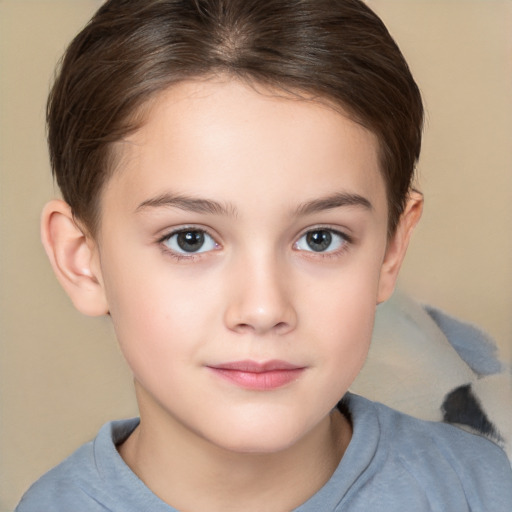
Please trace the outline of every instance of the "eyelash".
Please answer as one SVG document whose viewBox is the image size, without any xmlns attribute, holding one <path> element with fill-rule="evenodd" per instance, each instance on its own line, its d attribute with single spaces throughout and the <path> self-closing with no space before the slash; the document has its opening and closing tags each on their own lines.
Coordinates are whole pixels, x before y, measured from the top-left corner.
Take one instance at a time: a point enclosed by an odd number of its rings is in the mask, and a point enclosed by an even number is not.
<svg viewBox="0 0 512 512">
<path fill-rule="evenodd" d="M 212 250 L 186 254 L 175 251 L 166 246 L 165 242 L 168 242 L 172 237 L 181 233 L 194 232 L 209 236 L 214 241 L 217 249 L 219 245 L 215 240 L 215 237 L 210 234 L 206 229 L 193 226 L 185 226 L 171 231 L 162 236 L 157 240 L 157 244 L 161 247 L 164 253 L 177 261 L 184 261 L 191 262 L 202 257 Z"/>
<path fill-rule="evenodd" d="M 173 230 L 158 238 L 157 242 L 167 256 L 168 255 L 177 261 L 183 261 L 192 262 L 215 250 L 219 245 L 211 234 L 203 228 L 192 226 L 186 226 Z M 304 231 L 296 240 L 293 245 L 294 250 L 304 253 L 304 257 L 311 258 L 335 258 L 345 253 L 353 243 L 353 238 L 345 233 L 331 227 L 325 226 L 315 226 Z M 191 252 L 187 254 L 178 252 L 167 247 L 165 243 L 169 241 L 172 237 L 181 233 L 186 233 L 191 232 L 201 233 L 208 236 L 215 242 L 216 248 L 199 252 Z M 297 248 L 297 246 L 303 237 L 307 236 L 308 233 L 325 231 L 342 239 L 342 244 L 340 248 L 329 251 L 323 251 L 305 250 Z"/>
<path fill-rule="evenodd" d="M 353 245 L 354 241 L 352 237 L 341 231 L 328 226 L 319 225 L 319 226 L 310 227 L 299 236 L 293 246 L 295 250 L 302 252 L 306 258 L 322 258 L 327 259 L 336 258 L 344 254 Z M 302 250 L 296 248 L 300 240 L 310 233 L 320 232 L 325 231 L 338 237 L 342 240 L 342 244 L 340 248 L 334 250 L 326 251 Z"/>
</svg>

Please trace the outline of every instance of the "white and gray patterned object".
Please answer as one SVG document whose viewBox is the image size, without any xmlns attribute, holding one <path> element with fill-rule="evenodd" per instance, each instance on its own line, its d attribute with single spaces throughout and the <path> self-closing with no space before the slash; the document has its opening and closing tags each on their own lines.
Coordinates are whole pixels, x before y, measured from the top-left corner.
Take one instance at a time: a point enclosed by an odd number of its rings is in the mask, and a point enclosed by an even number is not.
<svg viewBox="0 0 512 512">
<path fill-rule="evenodd" d="M 378 307 L 374 336 L 368 359 L 362 371 L 352 386 L 351 391 L 421 419 L 447 422 L 484 436 L 502 446 L 512 462 L 512 375 L 510 366 L 500 360 L 496 346 L 491 338 L 475 326 L 460 321 L 433 307 L 421 305 L 401 293 L 395 293 L 391 300 Z"/>
</svg>

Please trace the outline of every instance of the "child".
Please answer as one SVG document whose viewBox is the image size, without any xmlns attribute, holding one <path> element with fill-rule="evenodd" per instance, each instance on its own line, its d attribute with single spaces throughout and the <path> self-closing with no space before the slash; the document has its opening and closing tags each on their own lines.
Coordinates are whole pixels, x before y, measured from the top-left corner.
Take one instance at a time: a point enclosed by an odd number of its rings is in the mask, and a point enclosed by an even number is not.
<svg viewBox="0 0 512 512">
<path fill-rule="evenodd" d="M 95 439 L 35 483 L 19 504 L 17 511 L 263 511 L 472 510 L 510 511 L 512 504 L 512 470 L 503 452 L 488 441 L 443 424 L 422 422 L 346 392 L 366 359 L 376 305 L 390 297 L 412 231 L 421 214 L 422 198 L 410 186 L 420 149 L 423 112 L 419 91 L 403 58 L 381 21 L 360 0 L 109 0 L 69 47 L 49 100 L 48 117 L 51 162 L 65 201 L 52 200 L 43 211 L 43 241 L 56 275 L 77 308 L 86 315 L 110 315 L 124 356 L 133 372 L 140 418 L 106 424 Z"/>
</svg>

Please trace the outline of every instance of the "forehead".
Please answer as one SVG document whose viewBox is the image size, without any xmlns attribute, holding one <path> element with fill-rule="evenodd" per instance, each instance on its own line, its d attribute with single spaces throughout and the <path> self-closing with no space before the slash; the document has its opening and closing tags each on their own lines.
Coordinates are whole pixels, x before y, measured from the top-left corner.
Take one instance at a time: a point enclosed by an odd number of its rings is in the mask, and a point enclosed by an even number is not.
<svg viewBox="0 0 512 512">
<path fill-rule="evenodd" d="M 160 93 L 149 105 L 145 113 L 145 122 L 140 129 L 118 144 L 119 166 L 106 188 L 112 190 L 120 187 L 127 198 L 136 204 L 169 188 L 175 193 L 215 196 L 232 202 L 250 190 L 253 197 L 279 200 L 279 191 L 287 190 L 287 200 L 296 196 L 298 201 L 307 199 L 307 195 L 325 195 L 333 192 L 332 188 L 381 199 L 385 196 L 385 188 L 379 167 L 377 136 L 328 104 L 260 86 L 251 86 L 235 80 L 200 80 L 179 83 Z"/>
</svg>

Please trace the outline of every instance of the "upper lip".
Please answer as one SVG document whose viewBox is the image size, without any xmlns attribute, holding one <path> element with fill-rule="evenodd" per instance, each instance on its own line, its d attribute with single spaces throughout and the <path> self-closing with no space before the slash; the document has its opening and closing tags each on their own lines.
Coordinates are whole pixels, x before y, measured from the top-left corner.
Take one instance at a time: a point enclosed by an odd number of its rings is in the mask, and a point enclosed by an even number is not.
<svg viewBox="0 0 512 512">
<path fill-rule="evenodd" d="M 261 373 L 273 371 L 301 369 L 305 367 L 280 360 L 272 360 L 261 362 L 250 360 L 243 360 L 241 361 L 236 361 L 210 365 L 211 368 L 229 370 L 248 372 L 253 373 Z"/>
</svg>

